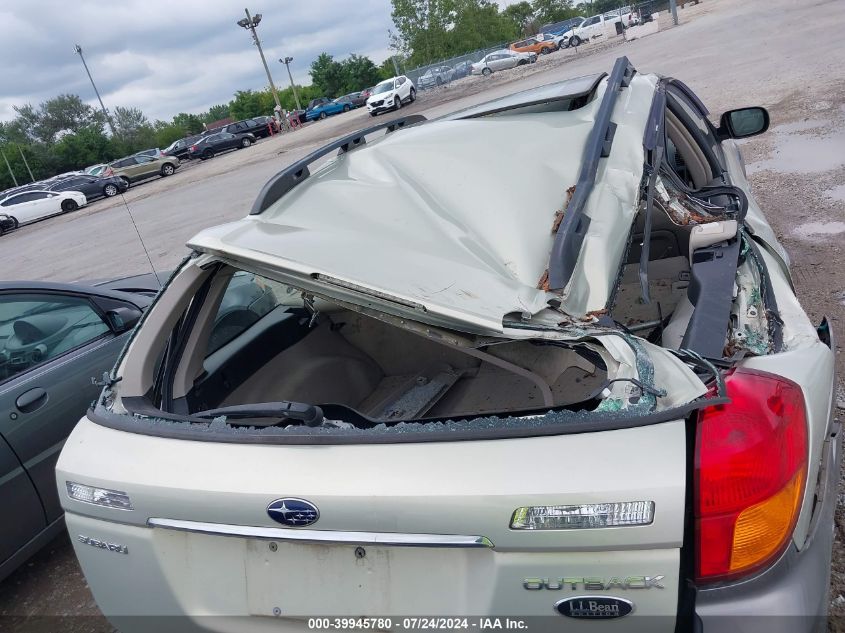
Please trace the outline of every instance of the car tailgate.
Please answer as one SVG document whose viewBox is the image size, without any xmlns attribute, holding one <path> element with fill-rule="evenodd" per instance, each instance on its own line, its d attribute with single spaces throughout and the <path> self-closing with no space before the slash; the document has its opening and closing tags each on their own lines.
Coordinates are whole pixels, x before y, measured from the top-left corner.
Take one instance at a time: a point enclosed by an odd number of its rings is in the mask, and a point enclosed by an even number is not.
<svg viewBox="0 0 845 633">
<path fill-rule="evenodd" d="M 673 630 L 677 605 L 686 493 L 686 434 L 683 420 L 613 431 L 529 438 L 458 442 L 341 445 L 265 445 L 176 440 L 118 431 L 83 420 L 68 440 L 56 472 L 77 554 L 96 598 L 112 614 L 155 613 L 166 607 L 173 613 L 284 616 L 351 615 L 539 615 L 557 618 L 553 605 L 565 598 L 592 595 L 612 596 L 633 602 L 634 612 L 626 621 L 649 619 L 649 630 Z M 655 503 L 653 523 L 639 526 L 554 530 L 513 530 L 509 524 L 516 507 L 608 503 L 647 500 Z M 281 526 L 268 516 L 267 505 L 279 498 L 306 499 L 319 509 L 319 519 L 306 529 L 307 541 L 296 540 L 303 530 Z M 66 496 L 67 480 L 128 492 L 134 510 L 123 511 L 81 503 Z M 129 548 L 123 558 L 77 539 L 78 534 Z M 118 579 L 109 563 L 126 567 Z M 91 444 L 112 450 L 86 451 Z"/>
</svg>

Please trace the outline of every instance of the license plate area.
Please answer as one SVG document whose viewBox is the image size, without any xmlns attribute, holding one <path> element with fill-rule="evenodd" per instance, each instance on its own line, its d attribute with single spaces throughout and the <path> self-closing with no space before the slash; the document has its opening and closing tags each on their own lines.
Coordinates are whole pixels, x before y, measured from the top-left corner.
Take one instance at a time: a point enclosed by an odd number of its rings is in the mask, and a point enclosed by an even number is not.
<svg viewBox="0 0 845 633">
<path fill-rule="evenodd" d="M 336 544 L 294 543 L 250 539 L 247 543 L 246 575 L 250 613 L 256 615 L 297 616 L 311 617 L 322 615 L 353 616 L 418 614 L 422 613 L 457 614 L 472 612 L 481 595 L 470 595 L 471 577 L 482 578 L 486 567 L 492 571 L 493 555 L 489 550 Z"/>
</svg>

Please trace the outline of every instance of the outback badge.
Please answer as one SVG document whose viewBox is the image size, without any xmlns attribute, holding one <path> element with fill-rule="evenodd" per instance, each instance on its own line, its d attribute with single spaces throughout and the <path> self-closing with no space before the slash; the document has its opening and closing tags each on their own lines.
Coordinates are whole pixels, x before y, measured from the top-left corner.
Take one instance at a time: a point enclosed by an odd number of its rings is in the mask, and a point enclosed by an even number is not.
<svg viewBox="0 0 845 633">
<path fill-rule="evenodd" d="M 606 596 L 576 596 L 558 601 L 555 605 L 555 610 L 562 615 L 573 618 L 586 619 L 611 619 L 623 617 L 633 612 L 634 606 L 632 602 L 621 598 Z"/>
</svg>

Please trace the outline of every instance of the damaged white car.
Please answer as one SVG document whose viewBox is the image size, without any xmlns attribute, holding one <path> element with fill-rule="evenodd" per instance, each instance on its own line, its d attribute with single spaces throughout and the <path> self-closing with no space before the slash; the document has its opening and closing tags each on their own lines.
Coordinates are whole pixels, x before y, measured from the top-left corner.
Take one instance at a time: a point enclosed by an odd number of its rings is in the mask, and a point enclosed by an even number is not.
<svg viewBox="0 0 845 633">
<path fill-rule="evenodd" d="M 247 218 L 203 231 L 189 242 L 194 254 L 179 268 L 137 328 L 98 401 L 68 439 L 57 466 L 57 482 L 77 555 L 100 609 L 123 631 L 147 630 L 146 615 L 175 616 L 174 630 L 326 629 L 355 617 L 356 628 L 412 629 L 403 616 L 539 616 L 535 624 L 555 629 L 589 618 L 591 630 L 729 630 L 729 617 L 793 615 L 766 620 L 764 630 L 811 630 L 826 611 L 839 450 L 838 427 L 833 418 L 834 359 L 830 326 L 811 324 L 793 293 L 786 256 L 752 197 L 735 139 L 766 131 L 769 116 L 761 107 L 731 111 L 715 129 L 697 97 L 680 80 L 639 73 L 622 57 L 609 74 L 581 77 L 506 97 L 432 122 L 409 116 L 342 138 L 282 171 L 265 186 Z M 215 324 L 230 281 L 237 274 L 251 274 L 273 290 L 274 304 L 257 313 L 227 305 L 226 328 Z M 574 149 L 540 164 L 500 160 L 502 156 L 543 153 L 551 141 Z"/>
</svg>

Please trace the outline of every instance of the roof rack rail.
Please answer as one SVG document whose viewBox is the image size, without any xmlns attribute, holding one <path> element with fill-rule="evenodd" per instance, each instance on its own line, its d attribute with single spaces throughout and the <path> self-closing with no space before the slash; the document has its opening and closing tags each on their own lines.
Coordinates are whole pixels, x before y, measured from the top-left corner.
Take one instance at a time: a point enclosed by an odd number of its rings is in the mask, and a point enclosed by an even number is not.
<svg viewBox="0 0 845 633">
<path fill-rule="evenodd" d="M 589 228 L 590 218 L 582 213 L 595 183 L 595 179 L 600 158 L 609 156 L 616 126 L 610 119 L 620 90 L 629 86 L 636 70 L 625 55 L 616 60 L 608 81 L 608 85 L 598 109 L 595 122 L 588 137 L 582 158 L 581 168 L 573 196 L 567 207 L 566 212 L 555 236 L 549 263 L 549 285 L 552 290 L 562 290 L 569 281 L 576 265 L 585 236 Z"/>
<path fill-rule="evenodd" d="M 286 194 L 310 176 L 309 166 L 315 162 L 333 151 L 338 149 L 338 155 L 365 145 L 365 136 L 386 128 L 386 135 L 399 129 L 423 122 L 427 120 L 425 116 L 417 114 L 393 120 L 369 127 L 338 139 L 318 149 L 279 172 L 268 181 L 261 190 L 250 211 L 250 215 L 259 215 Z"/>
</svg>

